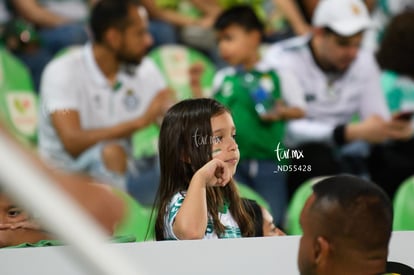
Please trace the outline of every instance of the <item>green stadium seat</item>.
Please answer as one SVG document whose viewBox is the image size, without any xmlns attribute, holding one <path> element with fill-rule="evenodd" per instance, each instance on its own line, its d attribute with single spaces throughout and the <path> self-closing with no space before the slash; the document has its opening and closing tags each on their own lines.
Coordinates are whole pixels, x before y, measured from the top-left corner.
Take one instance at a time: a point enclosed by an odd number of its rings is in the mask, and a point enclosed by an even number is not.
<svg viewBox="0 0 414 275">
<path fill-rule="evenodd" d="M 149 57 L 153 59 L 164 75 L 169 85 L 176 93 L 177 100 L 181 100 L 191 98 L 192 94 L 190 86 L 189 70 L 192 64 L 200 62 L 204 66 L 204 71 L 201 80 L 202 87 L 204 96 L 210 96 L 211 92 L 213 78 L 215 73 L 215 68 L 212 62 L 200 52 L 192 48 L 180 45 L 165 45 L 156 48 L 149 53 Z"/>
<path fill-rule="evenodd" d="M 267 201 L 259 194 L 247 185 L 241 183 L 237 183 L 238 190 L 241 197 L 243 198 L 250 199 L 255 201 L 261 206 L 265 208 L 269 211 L 270 211 L 270 207 Z"/>
<path fill-rule="evenodd" d="M 25 65 L 4 48 L 0 48 L 0 117 L 10 129 L 13 134 L 21 141 L 33 146 L 36 144 L 37 140 L 38 108 L 38 99 L 36 94 L 34 91 L 32 80 L 29 72 Z"/>
<path fill-rule="evenodd" d="M 399 231 L 400 230 L 414 230 L 414 176 L 413 176 L 403 181 L 395 194 L 393 203 L 394 207 L 394 213 L 393 230 Z"/>
<path fill-rule="evenodd" d="M 128 194 L 122 191 L 116 191 L 117 194 L 122 198 L 126 205 L 126 215 L 124 219 L 121 224 L 119 224 L 115 231 L 114 236 L 128 236 L 132 235 L 135 236 L 137 242 L 148 241 L 155 239 L 155 223 L 154 225 L 155 219 L 151 219 L 151 213 L 152 209 L 143 206 L 137 201 Z"/>
<path fill-rule="evenodd" d="M 302 229 L 300 225 L 300 215 L 305 203 L 312 193 L 312 186 L 316 183 L 325 177 L 316 177 L 318 178 L 313 178 L 306 181 L 299 186 L 294 193 L 289 203 L 286 215 L 285 228 L 287 235 L 302 235 Z"/>
</svg>

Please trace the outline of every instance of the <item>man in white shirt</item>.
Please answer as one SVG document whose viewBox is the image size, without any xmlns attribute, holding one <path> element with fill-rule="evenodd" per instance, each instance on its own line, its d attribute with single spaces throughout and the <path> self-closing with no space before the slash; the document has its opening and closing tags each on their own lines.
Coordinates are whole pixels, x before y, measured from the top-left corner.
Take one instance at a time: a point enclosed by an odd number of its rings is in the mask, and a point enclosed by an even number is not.
<svg viewBox="0 0 414 275">
<path fill-rule="evenodd" d="M 128 168 L 129 150 L 127 140 L 133 133 L 153 123 L 164 113 L 168 106 L 170 93 L 160 72 L 152 61 L 144 57 L 153 40 L 148 32 L 145 10 L 133 1 L 100 0 L 94 7 L 91 16 L 91 30 L 94 37 L 93 43 L 73 49 L 52 61 L 46 68 L 42 78 L 41 89 L 41 110 L 39 128 L 39 149 L 42 156 L 52 164 L 66 170 L 86 172 L 121 189 L 126 189 L 125 179 Z"/>
<path fill-rule="evenodd" d="M 308 109 L 306 118 L 289 123 L 286 143 L 293 147 L 312 142 L 323 143 L 348 153 L 357 144 L 362 145 L 361 141 L 372 143 L 378 143 L 391 139 L 403 139 L 413 134 L 409 124 L 398 120 L 392 120 L 380 87 L 380 71 L 371 52 L 365 52 L 360 46 L 364 31 L 370 26 L 371 22 L 367 9 L 361 0 L 321 0 L 316 8 L 312 22 L 314 27 L 312 34 L 277 43 L 269 48 L 264 59 L 270 67 L 277 69 L 287 69 L 295 74 L 302 86 L 307 102 Z M 358 145 L 358 149 L 346 154 L 353 156 L 363 157 L 367 150 L 363 150 Z M 303 161 L 306 161 L 306 151 L 304 157 Z M 341 146 L 350 143 L 354 145 Z M 367 148 L 365 143 L 363 148 Z"/>
</svg>

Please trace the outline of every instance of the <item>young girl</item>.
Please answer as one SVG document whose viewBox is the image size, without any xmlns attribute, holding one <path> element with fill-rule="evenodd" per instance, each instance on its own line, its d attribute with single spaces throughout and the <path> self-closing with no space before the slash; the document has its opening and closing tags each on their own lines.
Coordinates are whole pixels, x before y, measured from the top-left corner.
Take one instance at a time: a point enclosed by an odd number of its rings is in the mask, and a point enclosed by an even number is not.
<svg viewBox="0 0 414 275">
<path fill-rule="evenodd" d="M 159 140 L 159 151 L 161 174 L 161 179 L 157 197 L 158 214 L 155 227 L 157 240 L 172 240 L 223 238 L 230 238 L 254 236 L 254 219 L 247 211 L 239 196 L 233 177 L 239 158 L 239 152 L 238 147 L 234 139 L 236 132 L 232 117 L 228 110 L 222 105 L 213 99 L 201 98 L 181 101 L 172 107 L 167 113 L 162 123 Z"/>
</svg>

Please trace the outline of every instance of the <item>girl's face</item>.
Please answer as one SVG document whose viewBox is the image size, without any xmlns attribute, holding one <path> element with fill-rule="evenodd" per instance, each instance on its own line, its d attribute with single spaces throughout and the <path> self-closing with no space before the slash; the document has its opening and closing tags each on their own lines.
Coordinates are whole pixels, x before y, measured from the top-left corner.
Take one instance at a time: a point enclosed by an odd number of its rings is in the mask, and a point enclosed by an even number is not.
<svg viewBox="0 0 414 275">
<path fill-rule="evenodd" d="M 230 170 L 235 174 L 240 155 L 237 144 L 235 140 L 236 131 L 233 120 L 231 116 L 227 111 L 217 116 L 211 117 L 211 126 L 213 135 L 212 144 L 212 157 L 219 159 L 225 162 Z"/>
<path fill-rule="evenodd" d="M 18 207 L 9 200 L 4 194 L 0 194 L 0 225 L 9 224 L 13 224 L 25 221 L 29 219 L 29 217 L 26 212 L 25 212 Z"/>
<path fill-rule="evenodd" d="M 50 236 L 37 228 L 39 226 L 32 221 L 27 213 L 23 211 L 8 199 L 4 194 L 0 194 L 0 247 L 12 246 L 17 245 L 28 242 L 29 243 L 35 243 L 41 240 L 50 239 Z"/>
</svg>

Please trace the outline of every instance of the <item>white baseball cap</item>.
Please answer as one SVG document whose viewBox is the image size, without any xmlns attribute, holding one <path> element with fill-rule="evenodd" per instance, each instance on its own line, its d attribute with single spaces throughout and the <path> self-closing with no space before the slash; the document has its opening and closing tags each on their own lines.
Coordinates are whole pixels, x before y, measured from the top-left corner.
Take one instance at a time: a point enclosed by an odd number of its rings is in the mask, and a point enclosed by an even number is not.
<svg viewBox="0 0 414 275">
<path fill-rule="evenodd" d="M 316 27 L 328 27 L 338 34 L 344 36 L 350 36 L 366 29 L 371 25 L 371 21 L 366 5 L 360 0 L 320 0 L 315 10 L 312 20 L 312 25 Z"/>
</svg>

